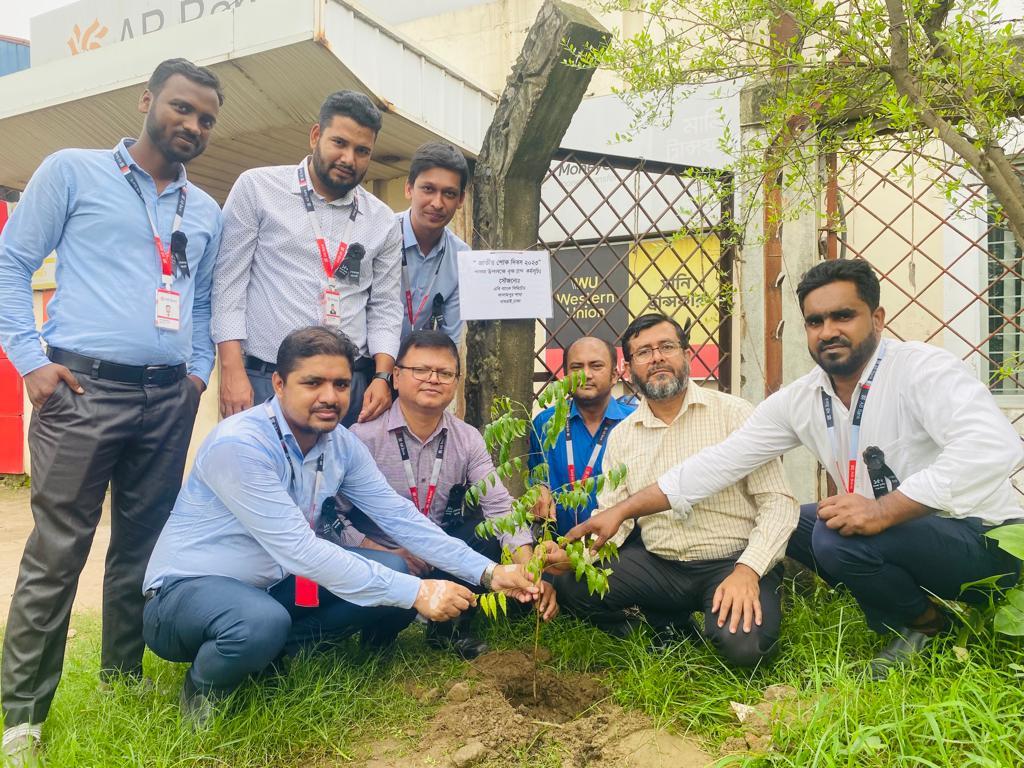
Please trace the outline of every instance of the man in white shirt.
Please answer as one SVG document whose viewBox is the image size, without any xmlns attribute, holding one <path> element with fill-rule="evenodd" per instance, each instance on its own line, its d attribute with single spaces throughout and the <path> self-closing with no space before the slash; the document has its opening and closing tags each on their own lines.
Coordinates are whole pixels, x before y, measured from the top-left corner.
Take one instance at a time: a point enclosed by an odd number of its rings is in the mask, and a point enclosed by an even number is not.
<svg viewBox="0 0 1024 768">
<path fill-rule="evenodd" d="M 310 133 L 311 154 L 294 165 L 254 168 L 238 176 L 224 206 L 224 229 L 213 279 L 211 335 L 218 346 L 221 364 L 220 411 L 225 418 L 273 396 L 272 376 L 278 347 L 289 332 L 302 326 L 321 325 L 344 332 L 360 351 L 353 367 L 349 410 L 341 422 L 346 426 L 375 418 L 391 405 L 391 374 L 402 328 L 402 306 L 400 298 L 402 233 L 393 211 L 360 186 L 368 169 L 375 141 L 382 124 L 381 113 L 364 94 L 343 90 L 328 96 Z"/>
<path fill-rule="evenodd" d="M 871 674 L 878 679 L 914 656 L 949 625 L 949 620 L 929 598 L 985 600 L 979 590 L 962 591 L 962 585 L 1001 575 L 1000 583 L 1012 584 L 1021 565 L 983 534 L 989 529 L 1024 518 L 1019 499 L 1008 478 L 1024 460 L 1023 444 L 983 384 L 952 354 L 927 344 L 880 339 L 886 314 L 879 304 L 879 283 L 867 262 L 839 260 L 822 263 L 809 270 L 797 287 L 811 356 L 819 367 L 763 401 L 744 425 L 727 439 L 688 459 L 627 500 L 569 532 L 571 539 L 596 532 L 598 545 L 617 530 L 622 521 L 671 508 L 680 514 L 766 462 L 802 444 L 814 453 L 836 481 L 839 494 L 802 509 L 801 520 L 788 549 L 790 555 L 817 567 L 826 577 L 849 587 L 874 631 L 895 630 L 897 637 L 871 661 Z"/>
</svg>

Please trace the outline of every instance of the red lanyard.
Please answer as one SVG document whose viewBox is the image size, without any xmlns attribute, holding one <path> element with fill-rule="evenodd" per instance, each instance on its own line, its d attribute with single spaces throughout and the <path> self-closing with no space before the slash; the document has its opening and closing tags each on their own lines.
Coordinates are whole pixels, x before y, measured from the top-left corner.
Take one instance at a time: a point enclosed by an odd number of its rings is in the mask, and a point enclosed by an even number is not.
<svg viewBox="0 0 1024 768">
<path fill-rule="evenodd" d="M 405 291 L 406 309 L 411 328 L 415 329 L 415 325 L 431 297 L 432 291 L 439 274 L 445 254 L 444 244 L 446 233 L 442 233 L 441 241 L 442 245 L 435 270 L 421 300 L 418 309 L 413 313 L 413 294 L 405 249 L 402 249 L 402 274 L 405 285 Z"/>
<path fill-rule="evenodd" d="M 447 428 L 442 428 L 440 433 L 433 466 L 424 504 L 420 509 L 418 487 L 409 454 L 404 434 L 404 428 L 400 428 L 395 433 L 409 489 L 411 499 L 415 506 L 425 515 L 429 515 L 430 508 L 435 495 L 447 441 Z"/>
<path fill-rule="evenodd" d="M 114 151 L 114 158 L 120 170 L 124 177 L 143 203 L 151 229 L 161 266 L 162 281 L 168 286 L 173 282 L 172 268 L 173 264 L 171 251 L 169 247 L 165 247 L 160 237 L 139 183 L 119 149 Z M 181 230 L 186 203 L 186 188 L 184 184 L 179 189 L 179 193 L 175 216 L 172 223 L 172 234 Z"/>
<path fill-rule="evenodd" d="M 343 262 L 349 246 L 349 241 L 354 223 L 359 212 L 358 207 L 358 187 L 353 190 L 352 210 L 346 228 L 345 233 L 338 246 L 334 261 L 331 260 L 324 236 L 315 210 L 311 191 L 307 182 L 305 170 L 305 160 L 297 168 L 300 191 L 315 239 L 324 270 L 329 282 L 333 283 L 334 277 Z"/>
<path fill-rule="evenodd" d="M 857 470 L 857 462 L 859 446 L 859 434 L 865 406 L 872 382 L 878 369 L 884 353 L 884 347 L 879 350 L 878 356 L 866 380 L 860 385 L 851 423 L 847 476 L 845 488 L 848 493 L 854 493 Z M 827 432 L 830 440 L 835 466 L 838 472 L 837 480 L 842 481 L 842 471 L 840 462 L 838 441 L 835 424 L 834 408 L 831 396 L 822 388 L 821 396 Z"/>
<path fill-rule="evenodd" d="M 598 457 L 612 425 L 611 421 L 606 418 L 602 423 L 597 439 L 580 480 L 584 481 L 592 475 Z M 567 418 L 565 426 L 565 442 L 569 481 L 570 487 L 576 484 L 574 457 L 571 432 L 571 418 Z"/>
</svg>

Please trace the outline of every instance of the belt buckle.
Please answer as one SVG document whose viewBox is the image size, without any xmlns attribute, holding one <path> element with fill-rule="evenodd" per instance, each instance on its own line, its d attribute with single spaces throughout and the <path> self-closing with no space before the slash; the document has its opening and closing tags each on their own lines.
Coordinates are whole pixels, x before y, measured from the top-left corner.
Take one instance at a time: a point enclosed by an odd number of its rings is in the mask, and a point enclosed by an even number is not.
<svg viewBox="0 0 1024 768">
<path fill-rule="evenodd" d="M 164 376 L 162 374 L 168 370 L 168 366 L 147 366 L 144 368 L 143 385 L 146 386 L 159 385 L 163 383 Z"/>
</svg>

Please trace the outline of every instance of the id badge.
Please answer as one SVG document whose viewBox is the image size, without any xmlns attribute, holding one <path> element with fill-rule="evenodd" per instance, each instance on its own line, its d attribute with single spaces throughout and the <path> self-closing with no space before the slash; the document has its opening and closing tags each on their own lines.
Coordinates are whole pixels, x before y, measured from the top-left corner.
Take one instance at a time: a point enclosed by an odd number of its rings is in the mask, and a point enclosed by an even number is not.
<svg viewBox="0 0 1024 768">
<path fill-rule="evenodd" d="M 158 288 L 156 292 L 156 300 L 155 321 L 156 327 L 164 330 L 179 331 L 181 322 L 180 311 L 180 293 L 166 288 Z"/>
<path fill-rule="evenodd" d="M 329 287 L 324 290 L 321 300 L 323 325 L 330 328 L 337 328 L 341 326 L 340 303 L 340 294 L 336 289 Z"/>
</svg>

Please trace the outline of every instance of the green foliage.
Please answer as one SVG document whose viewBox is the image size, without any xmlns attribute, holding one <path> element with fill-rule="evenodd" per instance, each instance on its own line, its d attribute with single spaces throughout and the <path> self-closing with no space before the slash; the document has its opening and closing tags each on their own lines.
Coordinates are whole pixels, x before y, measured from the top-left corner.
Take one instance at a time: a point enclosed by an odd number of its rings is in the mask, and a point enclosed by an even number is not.
<svg viewBox="0 0 1024 768">
<path fill-rule="evenodd" d="M 610 70 L 625 83 L 620 93 L 635 113 L 630 135 L 652 124 L 668 125 L 679 99 L 698 92 L 731 95 L 742 85 L 748 87 L 746 105 L 764 129 L 758 136 L 749 130 L 741 147 L 736 135 L 725 131 L 720 142 L 747 197 L 738 219 L 755 212 L 764 179 L 782 176 L 783 188 L 802 190 L 787 200 L 779 216 L 792 219 L 818 203 L 824 178 L 818 161 L 820 154 L 840 150 L 853 163 L 876 161 L 882 151 L 899 150 L 941 169 L 953 155 L 986 182 L 1019 241 L 1024 241 L 1024 189 L 1006 157 L 1021 133 L 1018 117 L 1024 97 L 1019 19 L 1003 19 L 997 0 L 862 0 L 854 4 L 823 0 L 700 0 L 603 0 L 598 4 L 608 13 L 629 13 L 643 28 L 632 36 L 615 35 L 604 49 L 568 49 L 567 59 L 577 66 Z M 937 173 L 942 190 L 957 200 L 970 177 Z M 913 174 L 914 164 L 907 164 L 901 172 Z M 988 205 L 982 194 L 976 204 Z"/>
<path fill-rule="evenodd" d="M 1000 604 L 995 607 L 993 622 L 996 631 L 1006 635 L 1024 637 L 1024 586 L 1018 585 L 1006 591 Z M 1024 559 L 1024 524 L 1005 525 L 988 532 L 986 536 L 997 541 L 1000 547 L 1018 559 Z"/>
</svg>

